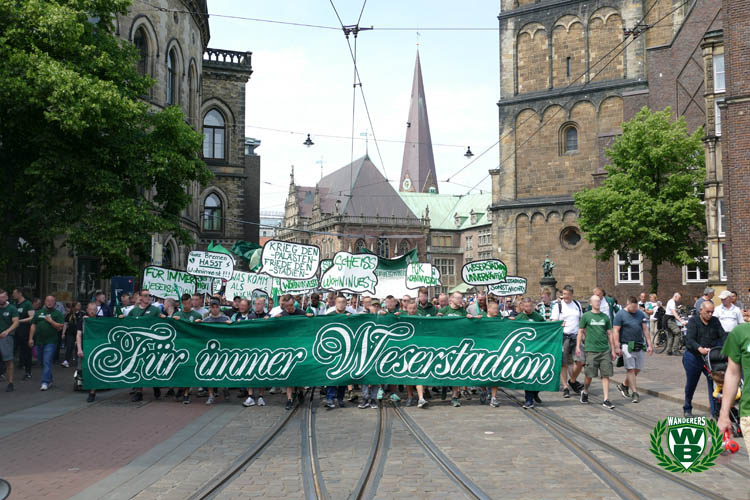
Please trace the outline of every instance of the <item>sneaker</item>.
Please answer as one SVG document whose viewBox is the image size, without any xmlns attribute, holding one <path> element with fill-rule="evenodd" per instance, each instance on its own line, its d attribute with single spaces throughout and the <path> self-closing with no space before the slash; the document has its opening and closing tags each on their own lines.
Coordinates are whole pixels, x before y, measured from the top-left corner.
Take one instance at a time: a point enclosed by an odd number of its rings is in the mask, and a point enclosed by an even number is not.
<svg viewBox="0 0 750 500">
<path fill-rule="evenodd" d="M 589 403 L 588 394 L 587 392 L 583 391 L 581 391 L 580 396 L 580 403 L 584 404 L 588 404 Z"/>
<path fill-rule="evenodd" d="M 418 408 L 422 409 L 426 408 L 429 404 L 425 399 L 419 399 L 417 406 Z"/>
<path fill-rule="evenodd" d="M 686 418 L 691 418 L 693 417 L 692 410 L 684 410 L 683 416 Z"/>
<path fill-rule="evenodd" d="M 206 397 L 208 393 L 206 389 L 202 388 L 200 389 L 199 389 L 196 395 L 198 397 Z"/>
<path fill-rule="evenodd" d="M 382 400 L 384 396 L 384 392 L 382 387 L 381 386 L 378 390 L 376 398 L 379 400 Z"/>
<path fill-rule="evenodd" d="M 401 399 L 396 393 L 392 393 L 390 396 L 390 400 L 394 403 L 397 403 L 401 401 Z"/>
<path fill-rule="evenodd" d="M 566 387 L 563 391 L 563 398 L 570 398 L 570 390 Z"/>
<path fill-rule="evenodd" d="M 666 355 L 669 356 L 673 356 L 673 352 L 669 351 L 671 352 L 667 352 Z"/>
<path fill-rule="evenodd" d="M 297 394 L 296 398 L 300 403 L 304 402 L 305 398 L 305 395 L 303 391 L 299 391 Z M 321 397 L 322 399 L 323 395 L 321 392 Z M 311 396 L 312 398 L 312 395 Z"/>
<path fill-rule="evenodd" d="M 143 396 L 142 392 L 136 392 L 131 398 L 131 402 L 139 402 L 143 400 Z"/>
<path fill-rule="evenodd" d="M 336 407 L 333 401 L 334 400 L 328 399 L 325 404 L 324 406 L 328 409 L 332 409 Z"/>
<path fill-rule="evenodd" d="M 13 383 L 9 383 L 6 389 L 6 392 L 13 392 L 14 390 L 14 385 Z"/>
<path fill-rule="evenodd" d="M 523 403 L 523 408 L 526 409 L 533 409 L 534 407 L 534 403 L 533 399 L 529 401 L 525 401 L 524 405 Z"/>
<path fill-rule="evenodd" d="M 500 405 L 499 400 L 498 402 L 497 398 L 491 398 L 491 400 L 490 405 L 495 408 L 499 407 Z"/>
<path fill-rule="evenodd" d="M 215 397 L 213 396 L 209 396 L 206 401 L 205 404 L 208 405 L 213 405 L 215 402 Z"/>
<path fill-rule="evenodd" d="M 414 405 L 413 398 L 408 398 L 405 405 L 406 407 L 410 407 Z"/>
<path fill-rule="evenodd" d="M 281 392 L 281 389 L 277 387 L 272 387 L 269 392 L 273 395 Z"/>
<path fill-rule="evenodd" d="M 374 400 L 370 400 L 369 407 L 372 409 L 378 409 L 378 403 Z"/>
<path fill-rule="evenodd" d="M 615 407 L 614 403 L 613 405 L 608 399 L 602 402 L 602 406 L 608 409 L 613 410 Z"/>
<path fill-rule="evenodd" d="M 468 390 L 464 389 L 461 393 L 462 397 L 468 401 L 469 400 L 471 400 L 471 394 Z"/>
<path fill-rule="evenodd" d="M 534 400 L 536 404 L 541 404 L 543 403 L 539 395 L 537 394 L 536 393 L 533 397 Z"/>
<path fill-rule="evenodd" d="M 574 392 L 578 394 L 582 391 L 583 387 L 579 382 L 575 381 L 573 381 L 569 379 L 568 381 L 568 385 L 572 388 Z"/>
<path fill-rule="evenodd" d="M 89 393 L 87 398 L 87 402 L 90 403 L 94 402 L 95 400 L 95 393 Z"/>
<path fill-rule="evenodd" d="M 454 407 L 460 407 L 461 405 L 461 404 L 458 399 L 459 398 L 453 397 L 451 400 L 451 405 Z"/>
<path fill-rule="evenodd" d="M 28 380 L 32 378 L 32 374 L 30 372 L 26 372 L 23 378 L 24 380 Z"/>
<path fill-rule="evenodd" d="M 346 404 L 344 400 L 337 400 L 337 404 L 339 408 L 345 408 L 346 406 Z"/>
<path fill-rule="evenodd" d="M 359 397 L 354 391 L 350 391 L 350 394 L 347 400 L 352 403 L 357 401 L 359 398 Z"/>
<path fill-rule="evenodd" d="M 487 403 L 487 391 L 481 391 L 479 397 L 481 406 Z"/>
<path fill-rule="evenodd" d="M 363 399 L 361 403 L 358 406 L 359 409 L 364 409 L 369 408 L 369 402 L 366 400 L 368 399 Z"/>
<path fill-rule="evenodd" d="M 184 395 L 182 399 L 182 403 L 185 405 L 191 404 L 191 401 L 189 395 Z"/>
<path fill-rule="evenodd" d="M 432 395 L 429 389 L 430 388 L 425 387 L 424 392 L 424 399 L 432 399 Z"/>
<path fill-rule="evenodd" d="M 632 393 L 632 397 L 631 402 L 634 403 L 639 403 L 639 395 L 637 392 L 633 392 L 635 393 Z"/>
<path fill-rule="evenodd" d="M 43 391 L 47 391 L 49 387 L 49 385 L 45 383 L 42 383 L 40 387 L 40 390 Z"/>
<path fill-rule="evenodd" d="M 629 387 L 624 385 L 625 384 L 617 384 L 617 388 L 618 390 L 624 398 L 629 398 L 630 396 Z"/>
<path fill-rule="evenodd" d="M 251 397 L 247 397 L 245 401 L 242 404 L 243 407 L 251 407 L 256 405 L 255 400 Z"/>
<path fill-rule="evenodd" d="M 61 364 L 61 366 L 66 367 L 64 368 L 69 368 L 69 364 L 67 360 L 64 360 Z"/>
<path fill-rule="evenodd" d="M 155 399 L 159 399 L 161 395 L 161 389 L 157 387 L 154 387 L 153 390 L 153 394 Z"/>
<path fill-rule="evenodd" d="M 266 405 L 264 400 L 263 397 L 259 397 L 257 401 L 258 406 L 264 406 Z"/>
<path fill-rule="evenodd" d="M 285 406 L 285 410 L 289 411 L 290 410 L 292 409 L 293 405 L 293 403 L 291 399 L 288 399 Z"/>
</svg>

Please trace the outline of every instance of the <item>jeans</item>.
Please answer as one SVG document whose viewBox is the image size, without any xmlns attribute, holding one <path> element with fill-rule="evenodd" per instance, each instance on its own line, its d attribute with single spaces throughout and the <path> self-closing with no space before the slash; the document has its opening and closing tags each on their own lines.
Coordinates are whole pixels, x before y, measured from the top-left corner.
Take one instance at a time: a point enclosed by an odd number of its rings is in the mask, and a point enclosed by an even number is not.
<svg viewBox="0 0 750 500">
<path fill-rule="evenodd" d="M 532 391 L 526 390 L 524 391 L 525 395 L 525 402 L 527 403 L 531 403 L 534 401 L 534 397 L 538 395 L 539 391 Z"/>
<path fill-rule="evenodd" d="M 16 341 L 16 348 L 19 353 L 19 366 L 23 367 L 25 374 L 31 374 L 32 368 L 32 348 L 28 347 L 29 333 L 29 326 L 22 326 L 17 329 L 15 341 Z"/>
<path fill-rule="evenodd" d="M 38 352 L 38 357 L 40 360 L 43 368 L 41 384 L 51 384 L 53 376 L 52 374 L 53 358 L 58 345 L 54 343 L 52 344 L 46 344 L 41 346 L 37 346 Z"/>
<path fill-rule="evenodd" d="M 701 374 L 705 375 L 708 387 L 708 396 L 710 409 L 712 415 L 717 415 L 713 395 L 713 381 L 704 366 L 703 358 L 690 351 L 686 351 L 682 359 L 683 366 L 685 370 L 686 376 L 684 411 L 692 410 L 692 399 L 700 378 Z"/>
<path fill-rule="evenodd" d="M 332 401 L 334 398 L 341 402 L 343 401 L 347 386 L 327 386 L 326 391 L 326 400 Z"/>
<path fill-rule="evenodd" d="M 373 385 L 363 384 L 361 388 L 362 397 L 364 401 L 368 401 L 372 399 L 376 399 L 377 395 L 377 391 L 378 385 Z"/>
</svg>

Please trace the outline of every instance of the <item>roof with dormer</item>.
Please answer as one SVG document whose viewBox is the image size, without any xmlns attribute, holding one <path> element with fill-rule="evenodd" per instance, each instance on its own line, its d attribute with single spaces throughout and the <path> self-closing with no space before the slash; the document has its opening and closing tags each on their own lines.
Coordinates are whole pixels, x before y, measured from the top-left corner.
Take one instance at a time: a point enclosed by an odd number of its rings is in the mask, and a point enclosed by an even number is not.
<svg viewBox="0 0 750 500">
<path fill-rule="evenodd" d="M 427 193 L 400 192 L 400 196 L 416 216 L 422 218 L 428 212 L 430 223 L 430 229 L 437 230 L 464 230 L 491 224 L 488 215 L 488 208 L 491 204 L 491 193 L 462 195 Z M 474 214 L 474 220 L 472 220 L 472 210 Z"/>
</svg>

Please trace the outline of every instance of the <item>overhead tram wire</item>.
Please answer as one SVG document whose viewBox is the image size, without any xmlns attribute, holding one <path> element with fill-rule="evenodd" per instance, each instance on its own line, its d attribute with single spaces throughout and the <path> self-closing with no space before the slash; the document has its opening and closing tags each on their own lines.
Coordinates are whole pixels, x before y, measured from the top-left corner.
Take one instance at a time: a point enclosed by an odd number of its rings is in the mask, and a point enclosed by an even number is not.
<svg viewBox="0 0 750 500">
<path fill-rule="evenodd" d="M 314 131 L 305 132 L 267 127 L 252 125 L 246 125 L 246 128 L 265 130 L 274 132 L 283 133 L 305 136 L 309 133 L 314 137 L 318 137 L 340 139 L 349 141 L 352 137 L 340 135 L 315 133 Z M 416 145 L 429 144 L 421 141 L 407 141 L 395 139 L 381 139 L 378 141 L 383 142 L 403 144 L 418 144 Z M 467 145 L 463 144 L 431 143 L 434 146 L 448 147 L 464 149 Z M 360 141 L 365 141 L 364 138 L 356 137 L 353 139 Z"/>
<path fill-rule="evenodd" d="M 647 31 L 655 26 L 679 9 L 690 2 L 692 0 L 684 0 L 682 3 L 654 22 L 654 24 L 644 26 L 642 31 L 637 35 L 632 37 L 622 49 L 616 54 L 603 66 L 597 72 L 588 82 L 584 83 L 583 88 L 591 82 L 603 71 L 621 54 L 626 50 L 628 46 Z M 558 107 L 555 111 L 549 118 L 545 124 L 544 119 L 534 132 L 527 137 L 522 143 L 516 146 L 510 154 L 501 160 L 497 168 L 499 168 L 517 153 L 519 149 L 531 140 L 536 134 L 540 132 L 543 127 L 549 123 L 551 119 L 555 117 L 563 107 L 558 105 Z M 465 194 L 469 194 L 490 176 L 489 172 L 473 187 Z M 647 16 L 651 9 L 649 9 L 643 19 L 635 26 L 639 26 Z M 576 96 L 572 96 L 566 104 L 569 104 Z M 513 132 L 518 128 L 515 126 Z"/>
<path fill-rule="evenodd" d="M 528 121 L 534 115 L 530 115 L 519 124 L 514 126 L 511 130 L 505 133 L 493 144 L 478 155 L 477 155 L 469 162 L 453 174 L 447 177 L 444 182 L 450 182 L 451 178 L 452 178 L 459 174 L 474 163 L 485 154 L 496 146 L 505 138 L 514 133 L 516 129 Z M 621 45 L 626 42 L 626 38 L 622 38 L 624 39 L 616 45 L 591 65 L 591 66 L 595 66 L 605 59 Z M 587 71 L 582 71 L 577 77 L 559 91 L 564 91 L 570 88 L 579 80 L 586 75 Z M 657 3 L 655 1 L 636 25 L 637 26 L 641 25 Z M 585 82 L 584 86 L 588 83 L 589 82 Z"/>
</svg>

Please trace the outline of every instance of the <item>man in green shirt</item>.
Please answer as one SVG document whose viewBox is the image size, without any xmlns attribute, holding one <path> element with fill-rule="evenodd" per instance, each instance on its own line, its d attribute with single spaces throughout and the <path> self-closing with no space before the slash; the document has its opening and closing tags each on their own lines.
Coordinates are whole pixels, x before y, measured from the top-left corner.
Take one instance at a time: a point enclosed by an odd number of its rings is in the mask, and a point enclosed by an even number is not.
<svg viewBox="0 0 750 500">
<path fill-rule="evenodd" d="M 582 354 L 582 343 L 585 354 L 584 381 L 584 387 L 580 395 L 580 403 L 588 404 L 588 390 L 593 378 L 599 375 L 601 376 L 604 400 L 602 406 L 609 409 L 614 409 L 614 405 L 608 400 L 609 379 L 613 374 L 613 362 L 619 354 L 619 348 L 614 341 L 612 330 L 612 323 L 608 314 L 603 313 L 600 309 L 602 298 L 594 294 L 590 299 L 590 310 L 583 314 L 579 322 L 579 330 L 576 342 L 576 353 L 580 358 Z"/>
<path fill-rule="evenodd" d="M 44 306 L 37 311 L 32 320 L 28 343 L 29 347 L 33 347 L 36 343 L 38 350 L 37 358 L 42 361 L 43 369 L 40 390 L 47 391 L 52 382 L 52 365 L 55 352 L 57 348 L 58 332 L 62 330 L 64 323 L 64 316 L 55 308 L 56 302 L 56 298 L 52 295 L 45 296 Z"/>
<path fill-rule="evenodd" d="M 13 304 L 17 309 L 19 317 L 19 325 L 15 333 L 15 340 L 16 348 L 19 352 L 19 358 L 20 364 L 24 369 L 24 379 L 27 380 L 31 378 L 32 360 L 32 351 L 28 344 L 28 339 L 31 323 L 34 313 L 33 304 L 25 297 L 22 288 L 15 288 L 12 293 L 13 297 Z"/>
<path fill-rule="evenodd" d="M 722 349 L 722 353 L 728 357 L 728 366 L 725 373 L 720 414 L 718 422 L 719 429 L 724 432 L 730 428 L 730 410 L 734 405 L 741 376 L 744 371 L 745 390 L 742 394 L 740 402 L 740 422 L 748 449 L 750 449 L 750 389 L 748 385 L 750 381 L 750 323 L 743 323 L 735 327 L 729 334 Z"/>
<path fill-rule="evenodd" d="M 437 316 L 437 309 L 428 299 L 428 291 L 426 287 L 422 287 L 418 290 L 417 313 L 420 316 Z"/>
<path fill-rule="evenodd" d="M 463 294 L 459 292 L 454 292 L 450 297 L 450 301 L 448 305 L 443 307 L 439 309 L 437 315 L 446 317 L 455 316 L 471 318 L 474 316 L 469 315 L 466 310 L 463 306 Z"/>
<path fill-rule="evenodd" d="M 0 290 L 0 358 L 5 364 L 7 378 L 9 382 L 5 392 L 14 392 L 14 332 L 18 326 L 19 322 L 17 309 L 8 302 L 8 293 L 4 290 Z"/>
<path fill-rule="evenodd" d="M 139 304 L 134 307 L 129 313 L 127 317 L 132 318 L 159 317 L 162 316 L 159 308 L 152 304 L 152 299 L 148 290 L 142 290 L 140 294 L 140 299 Z"/>
<path fill-rule="evenodd" d="M 545 322 L 544 316 L 535 310 L 534 300 L 529 297 L 525 297 L 520 302 L 519 306 L 520 312 L 513 318 L 513 321 Z M 525 401 L 523 407 L 526 409 L 534 408 L 535 403 L 539 404 L 543 403 L 539 396 L 539 391 L 533 390 L 525 390 Z M 493 388 L 493 401 L 495 401 L 496 388 Z M 493 406 L 500 406 L 498 404 L 493 403 Z"/>
<path fill-rule="evenodd" d="M 183 294 L 181 298 L 182 310 L 175 311 L 175 312 L 172 316 L 173 319 L 180 320 L 188 322 L 198 322 L 202 321 L 202 316 L 197 312 L 192 309 L 192 296 L 189 294 Z"/>
</svg>

